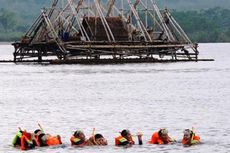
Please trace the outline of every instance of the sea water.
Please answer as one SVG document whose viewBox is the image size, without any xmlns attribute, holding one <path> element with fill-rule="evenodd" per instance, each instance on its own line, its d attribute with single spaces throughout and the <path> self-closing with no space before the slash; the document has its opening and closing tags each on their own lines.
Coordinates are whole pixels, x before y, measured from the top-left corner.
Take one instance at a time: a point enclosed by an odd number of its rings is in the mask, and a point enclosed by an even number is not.
<svg viewBox="0 0 230 153">
<path fill-rule="evenodd" d="M 101 65 L 49 65 L 27 64 L 0 64 L 0 152 L 17 152 L 18 150 L 11 147 L 11 142 L 19 127 L 32 132 L 38 128 L 38 122 L 42 125 L 46 133 L 61 135 L 64 146 L 51 148 L 40 148 L 30 152 L 65 153 L 83 152 L 88 153 L 102 152 L 109 153 L 128 152 L 126 153 L 142 152 L 183 153 L 183 152 L 200 153 L 217 152 L 230 153 L 230 147 L 230 49 L 230 44 L 200 44 L 200 58 L 214 58 L 215 62 L 196 62 L 133 64 Z M 75 148 L 71 147 L 69 139 L 76 129 L 80 129 L 84 131 L 87 137 L 91 136 L 93 128 L 96 128 L 96 132 L 104 135 L 108 140 L 109 145 L 105 147 L 95 147 Z M 122 148 L 114 146 L 114 139 L 122 129 L 129 129 L 134 135 L 140 130 L 143 134 L 143 143 L 142 147 L 137 145 L 130 148 Z M 170 136 L 178 140 L 178 143 L 171 145 L 150 145 L 147 143 L 154 131 L 158 130 L 161 128 L 168 128 Z M 183 129 L 195 127 L 196 134 L 201 136 L 202 144 L 190 147 L 184 147 L 179 143 L 183 136 Z M 12 46 L 8 45 L 0 45 L 0 59 L 13 59 L 12 54 L 14 50 Z"/>
</svg>

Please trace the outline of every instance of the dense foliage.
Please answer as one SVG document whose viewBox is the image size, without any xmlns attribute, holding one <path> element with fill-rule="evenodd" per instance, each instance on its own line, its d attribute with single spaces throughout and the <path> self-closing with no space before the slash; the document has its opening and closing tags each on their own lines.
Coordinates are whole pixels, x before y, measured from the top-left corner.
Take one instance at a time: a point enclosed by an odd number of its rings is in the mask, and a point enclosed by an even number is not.
<svg viewBox="0 0 230 153">
<path fill-rule="evenodd" d="M 188 35 L 193 41 L 200 42 L 230 42 L 230 10 L 217 7 L 216 8 L 206 9 L 208 10 L 178 11 L 171 11 L 173 15 Z M 20 38 L 26 31 L 32 23 L 35 17 L 35 14 L 20 14 L 2 8 L 0 11 L 0 41 L 12 41 L 19 40 Z"/>
<path fill-rule="evenodd" d="M 173 15 L 189 36 L 191 39 L 197 42 L 230 42 L 230 10 L 218 8 L 212 8 L 212 9 L 197 11 L 189 11 L 183 12 L 173 11 L 172 13 Z"/>
<path fill-rule="evenodd" d="M 230 4 L 230 0 L 156 0 L 160 8 L 164 8 L 166 6 L 171 9 L 175 9 L 180 11 L 193 10 L 205 10 L 216 7 L 220 7 L 222 8 L 229 9 Z"/>
</svg>

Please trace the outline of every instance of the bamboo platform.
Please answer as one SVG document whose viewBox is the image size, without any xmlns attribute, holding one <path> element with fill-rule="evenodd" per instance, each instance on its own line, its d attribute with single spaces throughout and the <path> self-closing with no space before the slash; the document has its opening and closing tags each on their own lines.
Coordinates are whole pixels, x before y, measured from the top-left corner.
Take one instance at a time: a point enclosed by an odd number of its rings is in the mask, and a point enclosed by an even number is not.
<svg viewBox="0 0 230 153">
<path fill-rule="evenodd" d="M 210 59 L 199 59 L 198 44 L 192 42 L 181 27 L 170 13 L 168 9 L 162 10 L 159 9 L 155 0 L 108 0 L 107 2 L 98 0 L 52 0 L 50 8 L 42 8 L 41 13 L 20 41 L 12 44 L 15 49 L 13 62 L 17 63 L 30 62 L 57 64 L 105 64 L 128 63 L 152 63 L 175 62 L 180 62 L 213 61 Z M 47 60 L 50 57 L 54 57 L 57 59 Z"/>
</svg>

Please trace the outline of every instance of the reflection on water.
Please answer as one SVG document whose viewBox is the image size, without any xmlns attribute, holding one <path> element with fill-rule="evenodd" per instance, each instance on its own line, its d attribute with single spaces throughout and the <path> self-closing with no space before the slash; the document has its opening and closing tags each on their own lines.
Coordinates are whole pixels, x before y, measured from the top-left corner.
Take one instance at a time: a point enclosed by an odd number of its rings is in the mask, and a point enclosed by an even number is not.
<svg viewBox="0 0 230 153">
<path fill-rule="evenodd" d="M 230 152 L 230 141 L 228 140 L 230 131 L 229 111 L 230 107 L 229 101 L 230 97 L 230 60 L 229 62 L 230 53 L 228 50 L 230 44 L 201 44 L 201 57 L 215 58 L 215 62 L 143 64 L 99 65 L 90 66 L 88 65 L 53 65 L 21 64 L 17 65 L 11 64 L 0 64 L 0 112 L 1 116 L 0 129 L 0 152 L 15 152 L 16 150 L 10 147 L 11 141 L 19 126 L 28 130 L 32 131 L 37 128 L 37 123 L 41 123 L 48 133 L 61 135 L 65 146 L 52 148 L 41 148 L 31 152 L 76 152 L 76 151 L 88 153 L 103 152 L 109 153 L 124 152 L 176 152 L 174 153 L 183 152 Z M 195 125 L 197 133 L 202 137 L 204 144 L 192 147 L 186 148 L 178 144 L 164 146 L 148 145 L 147 142 L 154 131 L 162 127 L 168 128 L 171 136 L 180 141 L 182 137 L 182 131 L 186 128 L 190 128 Z M 109 146 L 101 147 L 71 148 L 69 139 L 74 130 L 78 128 L 83 129 L 88 137 L 91 133 L 94 127 L 108 138 Z M 126 127 L 135 133 L 139 130 L 143 132 L 144 145 L 126 149 L 122 148 L 118 148 L 114 146 L 114 138 L 119 134 L 118 132 Z M 1 57 L 11 58 L 12 47 L 8 46 L 0 46 Z"/>
</svg>

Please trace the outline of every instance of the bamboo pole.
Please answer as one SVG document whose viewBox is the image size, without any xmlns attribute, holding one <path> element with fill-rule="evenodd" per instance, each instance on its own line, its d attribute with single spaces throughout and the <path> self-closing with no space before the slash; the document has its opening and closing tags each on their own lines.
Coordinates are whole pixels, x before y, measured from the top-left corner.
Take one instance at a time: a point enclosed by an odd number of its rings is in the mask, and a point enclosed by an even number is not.
<svg viewBox="0 0 230 153">
<path fill-rule="evenodd" d="M 85 29 L 82 25 L 80 21 L 79 22 L 79 17 L 77 12 L 74 8 L 72 4 L 73 2 L 73 0 L 68 0 L 68 2 L 72 11 L 73 15 L 74 15 L 78 25 L 81 32 L 82 36 L 86 38 L 86 41 L 90 41 L 90 39 Z"/>
<path fill-rule="evenodd" d="M 136 3 L 141 1 L 138 1 L 140 0 L 136 1 L 135 5 L 132 5 L 131 1 L 129 0 L 128 1 L 128 3 L 133 14 L 136 19 L 136 20 L 141 31 L 144 36 L 145 40 L 145 41 L 149 41 L 152 42 L 152 38 L 151 37 L 147 31 L 147 30 L 144 25 L 139 16 L 135 8 L 139 3 Z"/>
<path fill-rule="evenodd" d="M 115 0 L 109 0 L 108 3 L 108 8 L 107 15 L 105 16 L 109 17 L 110 16 L 113 9 L 114 3 L 115 5 Z"/>
<path fill-rule="evenodd" d="M 115 42 L 115 39 L 113 34 L 104 16 L 100 7 L 100 5 L 98 1 L 99 0 L 94 0 L 97 11 L 99 14 L 100 19 L 101 17 L 101 21 L 103 25 L 107 35 L 109 41 L 111 42 L 111 41 Z"/>
<path fill-rule="evenodd" d="M 151 0 L 152 4 L 157 15 L 160 20 L 165 33 L 166 33 L 167 37 L 168 37 L 169 41 L 175 41 L 175 39 L 172 34 L 171 32 L 165 23 L 161 14 L 156 4 L 156 1 Z"/>
<path fill-rule="evenodd" d="M 48 28 L 50 29 L 52 36 L 53 34 L 54 39 L 60 50 L 64 53 L 66 53 L 66 51 L 63 45 L 61 44 L 63 44 L 61 40 L 59 38 L 53 26 L 52 25 L 52 24 L 48 18 L 44 10 L 43 9 L 42 14 L 43 16 Z"/>
</svg>

